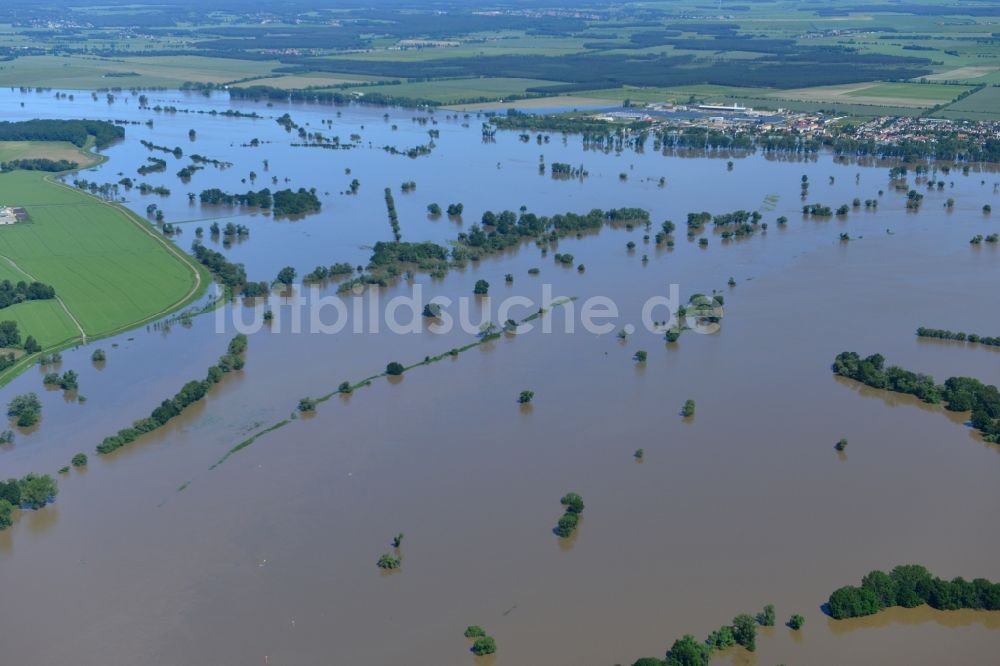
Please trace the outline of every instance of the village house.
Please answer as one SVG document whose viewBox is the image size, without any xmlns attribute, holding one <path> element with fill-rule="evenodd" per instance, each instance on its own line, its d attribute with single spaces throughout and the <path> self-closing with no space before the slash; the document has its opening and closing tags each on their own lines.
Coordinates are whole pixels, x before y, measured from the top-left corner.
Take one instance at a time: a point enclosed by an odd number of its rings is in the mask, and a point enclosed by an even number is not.
<svg viewBox="0 0 1000 666">
<path fill-rule="evenodd" d="M 27 220 L 28 216 L 27 212 L 24 208 L 20 207 L 0 206 L 0 225 L 8 225 Z"/>
</svg>

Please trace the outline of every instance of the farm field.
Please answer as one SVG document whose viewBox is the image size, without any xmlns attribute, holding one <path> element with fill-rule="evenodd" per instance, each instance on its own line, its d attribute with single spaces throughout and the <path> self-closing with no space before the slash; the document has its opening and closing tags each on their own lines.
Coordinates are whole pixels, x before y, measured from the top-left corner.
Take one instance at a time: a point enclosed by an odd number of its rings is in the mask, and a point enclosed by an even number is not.
<svg viewBox="0 0 1000 666">
<path fill-rule="evenodd" d="M 926 108 L 950 101 L 971 87 L 966 86 L 939 84 L 898 83 L 868 83 L 806 88 L 778 91 L 771 94 L 776 98 L 801 101 L 838 101 L 849 103 L 920 108 Z"/>
<path fill-rule="evenodd" d="M 305 73 L 284 75 L 254 79 L 235 85 L 235 87 L 244 87 L 261 85 L 290 90 L 317 87 L 338 86 L 344 84 L 357 83 L 384 80 L 384 77 L 368 76 L 359 76 L 347 74 Z"/>
<path fill-rule="evenodd" d="M 571 110 L 592 107 L 605 107 L 614 105 L 608 100 L 584 95 L 571 95 L 536 97 L 505 102 L 494 101 L 465 104 L 452 104 L 441 108 L 466 111 L 495 110 L 499 108 L 506 109 L 511 108 L 519 110 L 541 110 L 562 109 Z"/>
<path fill-rule="evenodd" d="M 272 61 L 227 59 L 191 55 L 112 58 L 43 55 L 23 57 L 0 64 L 0 86 L 19 86 L 29 82 L 32 87 L 45 87 L 90 90 L 105 88 L 156 87 L 178 87 L 187 81 L 218 84 L 254 76 L 269 76 L 277 63 Z"/>
<path fill-rule="evenodd" d="M 517 78 L 469 78 L 407 83 L 392 85 L 357 88 L 358 92 L 377 92 L 389 95 L 429 100 L 442 103 L 451 103 L 465 99 L 474 99 L 482 97 L 495 98 L 510 95 L 523 95 L 530 87 L 554 85 L 558 82 L 535 79 Z"/>
<path fill-rule="evenodd" d="M 957 102 L 948 106 L 935 115 L 939 117 L 955 119 L 981 120 L 994 119 L 1000 114 L 1000 88 L 991 86 L 982 89 Z"/>
<path fill-rule="evenodd" d="M 164 314 L 197 296 L 207 282 L 183 254 L 126 215 L 122 210 L 60 184 L 48 181 L 43 173 L 16 171 L 0 175 L 0 201 L 26 207 L 30 216 L 30 222 L 0 228 L 0 250 L 9 274 L 13 261 L 17 270 L 53 287 L 88 337 L 98 337 Z M 24 330 L 34 335 L 45 346 L 63 342 L 76 328 L 57 311 L 58 300 L 11 306 L 2 314 L 23 322 Z"/>
<path fill-rule="evenodd" d="M 712 98 L 713 102 L 728 104 L 736 103 L 757 109 L 783 109 L 795 112 L 810 113 L 818 110 L 836 115 L 846 115 L 861 118 L 868 118 L 887 115 L 898 116 L 906 116 L 913 115 L 923 109 L 919 107 L 906 107 L 890 105 L 878 105 L 859 103 L 852 101 L 837 101 L 819 102 L 788 99 L 776 96 L 772 97 L 764 97 L 733 95 L 728 95 L 720 98 Z"/>
<path fill-rule="evenodd" d="M 22 340 L 29 335 L 33 336 L 43 348 L 55 347 L 79 337 L 79 331 L 57 300 L 23 302 L 0 311 L 0 320 L 17 322 Z M 5 375 L 14 374 L 5 372 L 0 374 L 0 381 L 6 379 Z M 23 276 L 16 279 L 25 279 Z"/>
<path fill-rule="evenodd" d="M 588 90 L 584 94 L 588 97 L 619 101 L 629 100 L 633 103 L 651 103 L 672 102 L 681 104 L 686 103 L 693 97 L 700 102 L 720 99 L 724 96 L 759 95 L 767 93 L 769 89 L 746 88 L 711 85 L 705 84 L 665 88 L 625 86 L 620 88 L 613 88 L 601 90 Z"/>
<path fill-rule="evenodd" d="M 0 163 L 18 159 L 31 158 L 49 159 L 55 161 L 61 160 L 74 161 L 82 167 L 87 166 L 97 161 L 96 155 L 81 150 L 69 142 L 13 141 L 0 141 Z"/>
<path fill-rule="evenodd" d="M 996 74 L 999 68 L 996 66 L 979 66 L 972 65 L 946 70 L 923 77 L 925 79 L 931 81 L 966 81 L 979 83 L 981 79 L 991 74 Z"/>
</svg>

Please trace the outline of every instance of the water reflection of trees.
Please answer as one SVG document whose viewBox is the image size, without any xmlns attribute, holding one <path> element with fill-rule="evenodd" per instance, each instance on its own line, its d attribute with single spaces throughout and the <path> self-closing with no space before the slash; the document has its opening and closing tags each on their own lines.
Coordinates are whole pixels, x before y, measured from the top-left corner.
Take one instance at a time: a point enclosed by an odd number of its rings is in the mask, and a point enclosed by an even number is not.
<svg viewBox="0 0 1000 666">
<path fill-rule="evenodd" d="M 1000 454 L 1000 446 L 984 441 L 980 433 L 971 427 L 968 412 L 955 412 L 946 410 L 942 405 L 926 403 L 914 396 L 870 387 L 854 380 L 837 375 L 833 375 L 834 381 L 866 398 L 877 398 L 889 407 L 914 407 L 926 412 L 932 412 L 946 417 L 955 425 L 963 426 L 972 440 L 980 443 L 983 447 Z"/>
<path fill-rule="evenodd" d="M 842 620 L 836 620 L 826 616 L 827 628 L 835 635 L 841 635 L 864 629 L 886 628 L 895 625 L 912 626 L 931 623 L 950 628 L 980 625 L 990 630 L 1000 630 L 1000 613 L 993 611 L 965 609 L 959 610 L 937 610 L 925 605 L 914 608 L 893 607 L 885 609 L 873 615 Z"/>
</svg>

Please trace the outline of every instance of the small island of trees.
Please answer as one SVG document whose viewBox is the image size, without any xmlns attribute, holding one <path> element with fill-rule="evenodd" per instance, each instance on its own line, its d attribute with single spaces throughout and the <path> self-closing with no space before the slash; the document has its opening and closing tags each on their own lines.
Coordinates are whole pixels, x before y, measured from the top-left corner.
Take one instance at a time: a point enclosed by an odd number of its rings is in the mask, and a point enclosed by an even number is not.
<svg viewBox="0 0 1000 666">
<path fill-rule="evenodd" d="M 53 501 L 58 493 L 58 486 L 55 480 L 49 475 L 39 475 L 30 473 L 20 479 L 11 478 L 6 481 L 0 481 L 0 532 L 12 524 L 13 513 L 15 509 L 32 510 L 41 508 Z"/>
<path fill-rule="evenodd" d="M 687 418 L 692 418 L 695 414 L 695 401 L 691 399 L 687 399 L 682 408 L 681 413 L 682 417 Z"/>
<path fill-rule="evenodd" d="M 388 553 L 384 553 L 379 558 L 376 563 L 379 568 L 385 570 L 398 570 L 401 566 L 401 559 Z"/>
<path fill-rule="evenodd" d="M 913 564 L 897 566 L 888 573 L 876 569 L 864 577 L 860 587 L 852 586 L 841 587 L 830 595 L 827 607 L 830 616 L 837 620 L 874 614 L 883 609 L 896 606 L 911 608 L 925 604 L 939 610 L 970 609 L 1000 611 L 1000 584 L 981 578 L 968 581 L 960 577 L 947 581 L 934 576 L 923 566 Z"/>
<path fill-rule="evenodd" d="M 36 424 L 40 417 L 41 403 L 36 393 L 30 393 L 17 395 L 8 402 L 7 411 L 8 416 L 16 419 L 16 424 L 20 427 L 25 428 L 30 427 Z"/>
<path fill-rule="evenodd" d="M 564 495 L 559 501 L 565 508 L 564 514 L 559 520 L 555 531 L 557 535 L 563 538 L 568 538 L 576 529 L 578 525 L 580 515 L 584 509 L 584 503 L 582 498 L 578 493 L 571 492 Z"/>
</svg>

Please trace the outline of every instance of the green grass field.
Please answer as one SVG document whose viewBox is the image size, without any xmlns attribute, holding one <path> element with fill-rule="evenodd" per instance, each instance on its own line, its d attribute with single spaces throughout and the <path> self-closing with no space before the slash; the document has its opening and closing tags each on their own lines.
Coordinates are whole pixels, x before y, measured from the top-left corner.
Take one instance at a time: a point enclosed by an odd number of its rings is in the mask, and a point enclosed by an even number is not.
<svg viewBox="0 0 1000 666">
<path fill-rule="evenodd" d="M 552 85 L 556 82 L 535 79 L 513 78 L 466 78 L 464 79 L 451 79 L 358 88 L 358 92 L 379 92 L 389 95 L 432 100 L 437 102 L 446 103 L 464 99 L 487 98 L 496 98 L 514 94 L 521 95 L 530 87 Z"/>
<path fill-rule="evenodd" d="M 111 334 L 172 311 L 198 296 L 209 281 L 190 258 L 156 233 L 152 227 L 118 208 L 64 185 L 47 180 L 43 173 L 18 171 L 0 175 L 0 202 L 26 207 L 31 221 L 0 227 L 0 278 L 27 279 L 26 275 L 55 287 L 58 296 L 89 338 Z M 19 304 L 0 311 L 0 318 L 18 320 L 23 335 L 33 334 L 45 348 L 79 336 L 79 329 L 57 300 Z"/>
<path fill-rule="evenodd" d="M 370 76 L 360 76 L 347 74 L 329 73 L 306 73 L 304 74 L 294 74 L 275 76 L 270 76 L 258 79 L 253 79 L 236 85 L 233 87 L 246 87 L 264 85 L 289 90 L 311 88 L 331 87 L 344 84 L 374 82 L 386 79 L 384 77 Z"/>
<path fill-rule="evenodd" d="M 859 97 L 889 99 L 902 99 L 936 103 L 951 101 L 960 94 L 969 90 L 970 86 L 938 84 L 930 83 L 926 84 L 914 83 L 883 83 L 846 93 L 850 97 Z"/>
<path fill-rule="evenodd" d="M 262 77 L 270 75 L 278 62 L 192 56 L 164 56 L 109 58 L 74 56 L 25 56 L 12 61 L 0 62 L 0 86 L 31 86 L 88 90 L 117 87 L 178 87 L 186 81 L 217 84 L 249 77 Z M 138 76 L 106 76 L 110 73 L 134 73 Z"/>
<path fill-rule="evenodd" d="M 1000 87 L 986 87 L 953 104 L 948 106 L 935 115 L 942 118 L 977 120 L 988 120 L 1000 118 Z"/>
<path fill-rule="evenodd" d="M 55 160 L 63 159 L 74 162 L 82 167 L 87 166 L 97 161 L 97 156 L 81 150 L 76 146 L 68 142 L 13 141 L 12 141 L 0 141 L 0 162 L 26 158 L 41 158 Z"/>
</svg>

